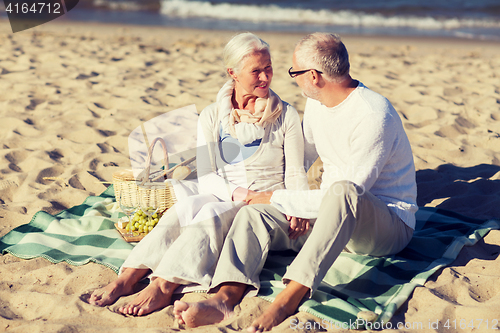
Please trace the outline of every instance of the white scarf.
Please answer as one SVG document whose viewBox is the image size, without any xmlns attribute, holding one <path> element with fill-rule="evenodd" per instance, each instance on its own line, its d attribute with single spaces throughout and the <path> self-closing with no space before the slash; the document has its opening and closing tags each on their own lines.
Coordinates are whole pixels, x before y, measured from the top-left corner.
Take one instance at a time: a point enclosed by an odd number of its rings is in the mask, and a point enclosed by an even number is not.
<svg viewBox="0 0 500 333">
<path fill-rule="evenodd" d="M 238 139 L 241 144 L 245 145 L 263 137 L 265 133 L 265 125 L 274 123 L 281 113 L 283 107 L 281 99 L 269 88 L 268 98 L 257 98 L 254 107 L 255 111 L 253 114 L 247 110 L 234 109 L 231 101 L 234 90 L 234 81 L 230 80 L 222 87 L 217 96 L 217 100 L 219 105 L 222 109 L 220 118 L 224 131 L 233 137 Z"/>
</svg>

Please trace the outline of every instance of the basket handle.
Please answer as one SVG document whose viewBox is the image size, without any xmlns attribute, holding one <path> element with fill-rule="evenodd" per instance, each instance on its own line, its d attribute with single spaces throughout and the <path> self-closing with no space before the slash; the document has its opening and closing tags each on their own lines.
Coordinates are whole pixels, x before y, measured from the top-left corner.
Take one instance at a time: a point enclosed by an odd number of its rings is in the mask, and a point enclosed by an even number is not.
<svg viewBox="0 0 500 333">
<path fill-rule="evenodd" d="M 151 164 L 152 157 L 154 148 L 157 142 L 161 144 L 163 152 L 163 162 L 165 169 L 166 170 L 167 170 L 169 165 L 168 156 L 166 145 L 166 144 L 163 138 L 159 137 L 156 137 L 151 143 L 148 149 L 148 153 L 145 166 L 144 174 L 142 180 L 141 185 L 142 185 L 146 184 L 144 183 L 149 180 Z"/>
</svg>

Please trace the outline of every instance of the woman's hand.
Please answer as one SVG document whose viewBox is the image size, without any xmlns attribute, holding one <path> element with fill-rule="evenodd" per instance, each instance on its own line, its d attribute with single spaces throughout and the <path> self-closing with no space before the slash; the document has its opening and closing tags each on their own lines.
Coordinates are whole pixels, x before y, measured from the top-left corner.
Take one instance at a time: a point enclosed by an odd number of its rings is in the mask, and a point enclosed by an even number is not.
<svg viewBox="0 0 500 333">
<path fill-rule="evenodd" d="M 285 214 L 286 218 L 290 223 L 289 232 L 289 238 L 292 239 L 296 239 L 301 236 L 307 233 L 310 228 L 310 223 L 309 219 L 305 219 L 291 216 Z"/>
<path fill-rule="evenodd" d="M 274 192 L 270 191 L 260 192 L 250 191 L 253 192 L 248 194 L 244 201 L 248 204 L 270 204 L 270 200 Z"/>
</svg>

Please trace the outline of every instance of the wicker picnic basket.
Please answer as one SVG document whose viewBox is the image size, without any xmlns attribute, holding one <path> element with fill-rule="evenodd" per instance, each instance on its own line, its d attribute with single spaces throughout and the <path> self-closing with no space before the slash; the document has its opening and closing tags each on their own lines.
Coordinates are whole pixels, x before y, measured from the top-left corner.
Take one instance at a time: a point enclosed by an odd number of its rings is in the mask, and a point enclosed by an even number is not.
<svg viewBox="0 0 500 333">
<path fill-rule="evenodd" d="M 143 206 L 159 208 L 159 211 L 162 212 L 174 205 L 176 201 L 175 193 L 172 187 L 169 183 L 164 181 L 174 168 L 168 170 L 168 155 L 165 142 L 162 138 L 155 138 L 149 147 L 145 168 L 135 180 L 132 170 L 124 170 L 113 173 L 113 180 L 115 196 L 117 202 L 121 201 L 124 205 L 138 207 Z M 151 180 L 150 175 L 151 161 L 154 147 L 159 141 L 163 151 L 163 160 L 164 170 L 160 176 L 156 176 Z"/>
</svg>

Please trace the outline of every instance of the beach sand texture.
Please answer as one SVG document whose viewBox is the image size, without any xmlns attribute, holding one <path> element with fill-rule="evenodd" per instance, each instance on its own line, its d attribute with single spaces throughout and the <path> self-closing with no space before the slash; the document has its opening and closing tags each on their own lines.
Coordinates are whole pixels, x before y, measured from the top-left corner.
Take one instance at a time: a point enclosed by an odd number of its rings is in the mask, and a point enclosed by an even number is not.
<svg viewBox="0 0 500 333">
<path fill-rule="evenodd" d="M 64 23 L 53 22 L 21 33 L 11 34 L 7 21 L 0 21 L 0 216 L 0 237 L 19 225 L 28 223 L 35 212 L 44 210 L 52 214 L 81 203 L 87 196 L 102 193 L 114 170 L 129 167 L 127 136 L 142 122 L 171 110 L 195 103 L 198 112 L 213 102 L 224 80 L 221 56 L 223 46 L 235 32 L 201 31 L 183 29 Z M 486 42 L 457 40 L 345 36 L 344 40 L 351 56 L 352 76 L 387 97 L 399 112 L 412 145 L 417 172 L 419 205 L 437 206 L 477 218 L 500 218 L 500 86 L 500 44 Z M 141 318 L 123 316 L 113 311 L 134 296 L 125 297 L 109 307 L 100 308 L 85 303 L 91 291 L 112 281 L 117 276 L 110 269 L 94 264 L 77 267 L 66 264 L 52 264 L 44 259 L 22 260 L 10 255 L 0 256 L 0 331 L 13 332 L 170 332 L 179 330 L 170 307 Z M 469 324 L 472 319 L 492 322 L 500 317 L 500 231 L 492 231 L 475 246 L 463 249 L 458 259 L 450 266 L 437 272 L 423 287 L 418 287 L 392 321 L 407 323 L 409 332 L 423 332 L 418 323 L 428 327 L 429 321 L 464 320 Z M 288 75 L 294 44 L 302 35 L 274 33 L 257 33 L 270 43 L 274 62 L 273 90 L 302 112 L 305 102 L 298 87 Z M 201 332 L 231 332 L 246 328 L 269 304 L 265 301 L 253 298 L 244 300 L 233 318 L 216 325 L 195 329 Z M 301 322 L 322 322 L 317 317 L 298 312 L 293 318 Z M 288 319 L 274 330 L 279 332 L 292 331 Z M 205 294 L 187 294 L 182 298 L 189 301 L 205 298 Z M 310 176 L 314 184 L 319 175 L 318 171 Z M 440 326 L 439 332 L 453 332 Z M 473 332 L 469 326 L 460 332 Z"/>
</svg>

